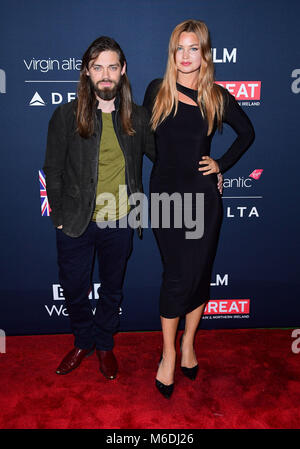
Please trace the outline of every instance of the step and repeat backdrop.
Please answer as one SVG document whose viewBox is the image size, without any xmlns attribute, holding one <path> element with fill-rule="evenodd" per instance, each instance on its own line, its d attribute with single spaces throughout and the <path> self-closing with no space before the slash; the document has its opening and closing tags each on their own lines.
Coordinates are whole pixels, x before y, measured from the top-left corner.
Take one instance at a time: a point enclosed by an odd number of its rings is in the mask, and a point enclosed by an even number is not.
<svg viewBox="0 0 300 449">
<path fill-rule="evenodd" d="M 296 327 L 300 326 L 299 219 L 298 185 L 300 161 L 300 73 L 299 28 L 300 6 L 298 1 L 253 1 L 117 0 L 110 2 L 99 0 L 53 1 L 49 2 L 13 0 L 1 3 L 0 113 L 1 117 L 1 275 L 0 328 L 8 335 L 17 335 L 71 332 L 62 288 L 59 284 L 56 257 L 55 231 L 49 218 L 45 184 L 42 169 L 44 159 L 48 122 L 56 107 L 75 98 L 82 55 L 92 41 L 102 35 L 111 36 L 119 42 L 125 53 L 135 102 L 141 105 L 148 82 L 162 76 L 165 70 L 169 37 L 174 27 L 185 19 L 194 18 L 205 21 L 211 32 L 213 57 L 216 71 L 216 80 L 231 92 L 252 121 L 256 134 L 255 142 L 238 163 L 224 175 L 223 207 L 224 219 L 211 284 L 211 293 L 201 325 L 202 329 L 223 328 Z M 128 266 L 121 309 L 121 330 L 160 330 L 158 303 L 162 271 L 161 259 L 151 228 L 145 229 L 143 241 L 134 236 L 134 247 Z M 212 146 L 212 157 L 218 157 L 225 152 L 235 138 L 235 132 L 225 125 L 222 135 L 216 134 Z M 97 307 L 99 282 L 96 263 L 90 295 L 91 308 Z M 147 195 L 152 163 L 145 158 L 143 170 L 144 189 Z"/>
</svg>

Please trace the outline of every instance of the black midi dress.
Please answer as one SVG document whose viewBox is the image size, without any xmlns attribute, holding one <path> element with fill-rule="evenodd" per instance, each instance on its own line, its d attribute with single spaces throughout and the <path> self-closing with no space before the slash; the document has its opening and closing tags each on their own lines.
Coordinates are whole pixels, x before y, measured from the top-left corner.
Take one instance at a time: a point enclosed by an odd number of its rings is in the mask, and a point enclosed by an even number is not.
<svg viewBox="0 0 300 449">
<path fill-rule="evenodd" d="M 211 277 L 222 219 L 222 199 L 217 187 L 217 174 L 204 175 L 199 170 L 199 162 L 204 155 L 210 156 L 211 142 L 217 127 L 215 123 L 213 132 L 207 137 L 208 124 L 197 105 L 190 105 L 179 101 L 176 115 L 170 114 L 155 130 L 156 150 L 156 160 L 151 174 L 150 185 L 151 224 L 162 257 L 163 271 L 159 308 L 161 317 L 173 318 L 182 316 L 194 310 L 209 299 Z M 223 156 L 217 160 L 222 173 L 233 165 L 250 145 L 254 137 L 253 127 L 249 119 L 233 97 L 228 91 L 220 87 L 225 98 L 224 122 L 229 124 L 237 133 L 237 138 Z M 162 80 L 153 80 L 148 87 L 144 99 L 144 105 L 151 114 L 154 101 Z M 197 91 L 184 87 L 177 83 L 177 90 L 197 101 Z M 158 195 L 174 200 L 157 202 Z"/>
</svg>

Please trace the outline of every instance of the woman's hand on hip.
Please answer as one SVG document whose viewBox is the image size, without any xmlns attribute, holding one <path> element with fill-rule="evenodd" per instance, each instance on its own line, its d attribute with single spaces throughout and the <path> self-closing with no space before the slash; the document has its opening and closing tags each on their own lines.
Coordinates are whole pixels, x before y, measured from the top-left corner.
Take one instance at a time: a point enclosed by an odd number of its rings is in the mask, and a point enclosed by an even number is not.
<svg viewBox="0 0 300 449">
<path fill-rule="evenodd" d="M 217 176 L 218 181 L 217 184 L 218 189 L 221 195 L 223 191 L 223 177 L 221 173 L 218 173 Z"/>
<path fill-rule="evenodd" d="M 199 165 L 203 165 L 203 167 L 198 168 L 198 170 L 203 172 L 203 175 L 207 175 L 217 173 L 221 172 L 220 171 L 218 163 L 212 158 L 208 156 L 203 156 L 202 159 L 202 161 L 199 161 Z"/>
<path fill-rule="evenodd" d="M 212 158 L 208 156 L 203 156 L 201 162 L 200 160 L 199 165 L 203 165 L 203 167 L 198 168 L 198 170 L 203 172 L 203 175 L 207 175 L 216 173 L 218 179 L 217 186 L 220 193 L 221 195 L 223 191 L 223 177 L 220 171 L 218 163 Z"/>
</svg>

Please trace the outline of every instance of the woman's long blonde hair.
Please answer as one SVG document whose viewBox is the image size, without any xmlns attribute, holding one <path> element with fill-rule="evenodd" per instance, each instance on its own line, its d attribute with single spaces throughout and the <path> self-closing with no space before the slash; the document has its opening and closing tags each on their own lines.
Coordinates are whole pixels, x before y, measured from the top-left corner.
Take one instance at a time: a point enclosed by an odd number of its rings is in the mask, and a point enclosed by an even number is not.
<svg viewBox="0 0 300 449">
<path fill-rule="evenodd" d="M 178 103 L 178 95 L 176 87 L 177 73 L 175 58 L 180 36 L 182 32 L 191 32 L 195 33 L 199 41 L 201 56 L 201 66 L 199 71 L 198 84 L 198 104 L 203 117 L 207 118 L 208 126 L 208 135 L 213 131 L 215 117 L 217 119 L 218 127 L 221 128 L 223 111 L 224 111 L 224 100 L 220 87 L 214 83 L 214 65 L 212 60 L 211 43 L 208 29 L 204 22 L 196 20 L 186 20 L 176 26 L 171 35 L 169 46 L 169 50 L 167 66 L 164 78 L 155 100 L 151 119 L 152 129 L 155 130 L 160 123 L 168 117 L 175 106 L 174 115 L 177 113 Z"/>
</svg>

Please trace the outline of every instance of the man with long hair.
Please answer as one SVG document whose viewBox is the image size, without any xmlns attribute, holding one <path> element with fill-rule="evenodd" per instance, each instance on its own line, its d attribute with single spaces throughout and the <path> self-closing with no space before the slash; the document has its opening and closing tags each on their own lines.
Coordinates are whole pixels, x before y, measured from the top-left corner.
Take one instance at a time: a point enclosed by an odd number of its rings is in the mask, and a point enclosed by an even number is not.
<svg viewBox="0 0 300 449">
<path fill-rule="evenodd" d="M 142 159 L 144 153 L 154 162 L 154 141 L 149 125 L 148 113 L 144 108 L 133 103 L 130 84 L 126 74 L 126 59 L 118 43 L 105 35 L 94 41 L 85 52 L 82 61 L 77 99 L 58 107 L 54 112 L 49 124 L 44 170 L 46 177 L 47 193 L 51 209 L 51 218 L 56 229 L 56 236 L 60 284 L 63 288 L 74 337 L 74 347 L 64 358 L 56 370 L 56 374 L 66 374 L 78 367 L 84 358 L 96 349 L 102 374 L 109 379 L 117 377 L 118 365 L 113 351 L 114 343 L 113 336 L 119 326 L 119 308 L 122 297 L 122 287 L 127 261 L 131 251 L 133 231 L 126 221 L 130 209 L 128 196 L 142 191 Z M 89 299 L 95 251 L 97 253 L 101 286 L 99 290 L 99 300 L 94 315 Z M 107 194 L 116 199 L 114 211 L 104 206 L 105 201 L 98 199 Z"/>
</svg>

